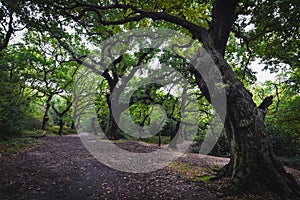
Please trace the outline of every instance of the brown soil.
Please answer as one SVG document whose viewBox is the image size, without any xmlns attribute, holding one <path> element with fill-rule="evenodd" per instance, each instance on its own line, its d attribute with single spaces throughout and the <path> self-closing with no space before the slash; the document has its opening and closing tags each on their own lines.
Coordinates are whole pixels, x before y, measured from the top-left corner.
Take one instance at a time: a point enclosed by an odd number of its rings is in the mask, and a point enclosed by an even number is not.
<svg viewBox="0 0 300 200">
<path fill-rule="evenodd" d="M 154 172 L 138 174 L 121 172 L 110 168 L 104 165 L 91 156 L 82 144 L 78 136 L 71 136 L 41 138 L 39 144 L 34 147 L 30 148 L 11 156 L 0 158 L 0 199 L 62 199 L 171 199 L 232 199 L 227 195 L 229 183 L 229 179 L 223 179 L 216 181 L 192 181 L 186 178 L 184 174 L 176 168 L 170 166 Z M 177 162 L 191 166 L 195 166 L 209 169 L 215 166 L 223 166 L 229 159 L 209 156 L 204 157 L 200 157 L 196 154 L 187 153 L 184 157 L 179 158 Z M 158 147 L 152 145 L 144 145 L 138 142 L 125 142 L 119 144 L 122 148 L 135 151 L 147 152 Z M 242 196 L 247 199 L 257 197 L 254 195 Z M 267 196 L 267 198 L 272 198 L 272 196 Z"/>
</svg>

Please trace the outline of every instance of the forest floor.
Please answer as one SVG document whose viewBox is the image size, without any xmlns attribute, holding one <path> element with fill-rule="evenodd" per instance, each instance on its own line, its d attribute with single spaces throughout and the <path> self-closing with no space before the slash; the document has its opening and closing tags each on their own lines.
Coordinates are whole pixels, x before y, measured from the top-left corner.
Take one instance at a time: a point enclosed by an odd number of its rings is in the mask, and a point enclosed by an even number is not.
<svg viewBox="0 0 300 200">
<path fill-rule="evenodd" d="M 118 171 L 108 167 L 97 160 L 87 151 L 81 142 L 80 138 L 76 135 L 71 135 L 67 136 L 59 136 L 40 138 L 38 144 L 12 155 L 0 158 L 0 199 L 69 199 L 182 199 L 281 199 L 268 193 L 259 194 L 244 194 L 243 196 L 233 197 L 228 194 L 230 184 L 230 180 L 225 178 L 210 182 L 209 177 L 213 176 L 216 172 L 215 171 L 228 162 L 227 158 L 207 156 L 200 158 L 198 154 L 187 153 L 172 164 L 159 170 L 148 173 L 129 173 Z M 156 149 L 157 145 L 144 145 L 143 143 L 130 141 L 117 144 L 122 148 L 136 152 Z M 299 181 L 300 177 L 300 172 L 292 169 L 288 169 Z"/>
</svg>

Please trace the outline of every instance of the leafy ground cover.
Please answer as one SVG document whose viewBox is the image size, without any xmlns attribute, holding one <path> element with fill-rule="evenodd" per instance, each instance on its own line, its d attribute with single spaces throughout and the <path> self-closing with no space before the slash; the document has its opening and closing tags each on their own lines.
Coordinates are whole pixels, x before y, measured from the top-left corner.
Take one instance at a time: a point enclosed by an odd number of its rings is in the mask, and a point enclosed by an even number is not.
<svg viewBox="0 0 300 200">
<path fill-rule="evenodd" d="M 7 156 L 11 154 L 13 154 L 27 147 L 29 147 L 37 143 L 37 140 L 33 138 L 29 137 L 22 137 L 20 138 L 9 138 L 2 140 L 0 140 L 0 155 L 3 156 Z"/>
</svg>

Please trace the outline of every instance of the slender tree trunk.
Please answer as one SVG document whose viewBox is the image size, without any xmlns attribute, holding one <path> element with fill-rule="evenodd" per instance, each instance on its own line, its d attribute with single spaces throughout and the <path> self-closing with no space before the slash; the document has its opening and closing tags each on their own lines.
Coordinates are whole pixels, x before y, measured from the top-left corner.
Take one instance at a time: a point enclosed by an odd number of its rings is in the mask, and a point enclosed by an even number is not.
<svg viewBox="0 0 300 200">
<path fill-rule="evenodd" d="M 42 125 L 42 130 L 45 130 L 46 128 L 47 123 L 49 120 L 49 118 L 48 113 L 51 105 L 47 105 L 46 108 L 43 118 Z"/>
<path fill-rule="evenodd" d="M 46 107 L 45 112 L 43 118 L 42 126 L 42 130 L 46 130 L 46 126 L 48 121 L 49 121 L 49 112 L 51 105 L 50 103 L 52 99 L 53 95 L 51 95 L 47 98 L 46 103 Z"/>
<path fill-rule="evenodd" d="M 176 123 L 175 128 L 172 128 L 172 130 L 170 138 L 170 142 L 168 146 L 168 147 L 173 149 L 177 149 L 177 146 L 178 138 L 180 134 L 179 135 L 179 130 L 181 122 L 179 119 Z"/>
<path fill-rule="evenodd" d="M 187 93 L 188 89 L 186 85 L 184 88 L 183 86 L 182 97 L 181 104 L 181 108 L 180 108 L 181 110 L 179 114 L 181 115 L 181 119 L 184 119 L 186 110 L 186 109 Z M 184 134 L 183 135 L 183 136 L 185 140 L 188 140 L 187 133 L 185 131 L 185 126 L 183 126 L 179 132 Z"/>
<path fill-rule="evenodd" d="M 95 118 L 92 118 L 92 123 L 91 121 L 92 125 L 92 128 L 95 135 L 99 134 L 97 132 L 97 126 L 99 126 L 97 117 L 93 117 Z"/>
<path fill-rule="evenodd" d="M 59 126 L 60 126 L 58 134 L 62 136 L 63 134 L 64 122 L 63 118 L 65 115 L 70 109 L 72 105 L 72 102 L 67 99 L 67 107 L 61 112 L 60 112 L 56 109 L 54 105 L 52 105 L 52 107 L 55 112 L 59 117 Z"/>
<path fill-rule="evenodd" d="M 75 121 L 73 119 L 71 125 L 71 130 L 75 130 L 76 129 L 75 125 Z"/>
<path fill-rule="evenodd" d="M 61 137 L 63 135 L 64 121 L 63 123 L 62 116 L 60 116 L 59 125 L 59 132 L 58 133 Z"/>
<path fill-rule="evenodd" d="M 158 136 L 158 145 L 160 148 L 161 144 L 161 131 L 159 131 Z"/>
</svg>

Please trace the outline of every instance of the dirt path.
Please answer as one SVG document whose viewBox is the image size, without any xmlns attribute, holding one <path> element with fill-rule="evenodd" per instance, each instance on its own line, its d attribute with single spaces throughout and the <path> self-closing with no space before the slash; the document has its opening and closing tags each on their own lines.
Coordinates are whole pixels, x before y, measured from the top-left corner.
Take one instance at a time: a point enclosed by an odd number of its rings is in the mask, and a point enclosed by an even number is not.
<svg viewBox="0 0 300 200">
<path fill-rule="evenodd" d="M 5 158 L 0 161 L 0 199 L 101 199 L 200 199 L 218 199 L 214 191 L 209 191 L 199 183 L 186 182 L 167 168 L 152 173 L 144 174 L 136 174 L 120 172 L 107 167 L 96 160 L 88 153 L 77 136 L 66 136 L 62 137 L 50 137 L 42 139 L 41 144 L 34 148 L 11 157 Z"/>
<path fill-rule="evenodd" d="M 49 137 L 41 139 L 40 144 L 32 148 L 6 158 L 1 158 L 0 163 L 0 199 L 69 199 L 174 199 L 220 199 L 223 190 L 218 187 L 218 183 L 212 184 L 204 182 L 196 182 L 186 181 L 180 174 L 173 171 L 168 167 L 162 169 L 151 173 L 138 174 L 121 172 L 110 168 L 102 164 L 92 157 L 82 144 L 78 136 L 64 136 L 62 137 Z M 193 154 L 188 154 L 179 160 L 182 162 L 197 166 L 210 166 L 215 164 L 222 165 L 226 163 L 226 159 L 209 157 L 202 159 Z M 122 144 L 124 148 L 141 148 L 139 143 L 126 143 Z"/>
</svg>

